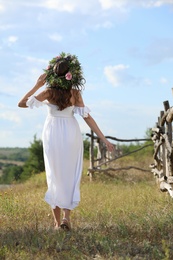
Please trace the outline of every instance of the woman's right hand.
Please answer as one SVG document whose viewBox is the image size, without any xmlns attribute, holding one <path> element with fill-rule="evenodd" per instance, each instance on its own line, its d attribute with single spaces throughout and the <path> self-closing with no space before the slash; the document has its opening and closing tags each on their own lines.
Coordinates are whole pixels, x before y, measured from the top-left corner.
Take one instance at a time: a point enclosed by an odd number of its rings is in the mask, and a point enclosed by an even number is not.
<svg viewBox="0 0 173 260">
<path fill-rule="evenodd" d="M 39 88 L 43 86 L 46 82 L 46 73 L 45 73 L 41 75 L 40 75 L 36 83 L 36 86 Z"/>
</svg>

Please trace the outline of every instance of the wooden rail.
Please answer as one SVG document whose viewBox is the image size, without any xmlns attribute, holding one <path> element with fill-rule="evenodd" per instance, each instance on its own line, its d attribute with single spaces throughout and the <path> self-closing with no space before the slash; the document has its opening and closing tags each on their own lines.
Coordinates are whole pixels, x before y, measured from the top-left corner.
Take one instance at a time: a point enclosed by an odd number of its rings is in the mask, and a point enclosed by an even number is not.
<svg viewBox="0 0 173 260">
<path fill-rule="evenodd" d="M 93 135 L 95 134 L 91 130 L 91 134 L 87 133 L 86 135 L 91 138 L 90 139 L 90 166 L 89 166 L 87 174 L 90 176 L 90 180 L 92 180 L 92 177 L 93 173 L 98 172 L 103 172 L 109 176 L 113 176 L 112 173 L 114 171 L 134 169 L 143 171 L 144 172 L 149 172 L 151 171 L 145 169 L 134 166 L 130 166 L 118 168 L 115 168 L 111 166 L 109 166 L 111 162 L 139 151 L 147 147 L 152 145 L 153 144 L 145 145 L 131 152 L 126 154 L 122 154 L 122 150 L 118 149 L 116 145 L 113 153 L 111 153 L 106 150 L 106 146 L 104 144 L 98 137 Z M 136 141 L 134 142 L 145 141 L 151 141 L 151 139 L 119 139 L 115 137 L 107 136 L 105 138 L 121 142 L 131 142 Z M 94 146 L 97 145 L 97 158 L 95 158 L 94 151 Z M 104 166 L 104 168 L 101 167 Z"/>
</svg>

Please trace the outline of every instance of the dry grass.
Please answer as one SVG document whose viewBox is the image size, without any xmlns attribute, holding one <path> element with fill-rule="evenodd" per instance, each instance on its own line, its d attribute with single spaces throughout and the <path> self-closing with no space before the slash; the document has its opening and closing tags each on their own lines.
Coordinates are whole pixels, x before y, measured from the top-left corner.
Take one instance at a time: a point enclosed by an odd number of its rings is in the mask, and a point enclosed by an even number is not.
<svg viewBox="0 0 173 260">
<path fill-rule="evenodd" d="M 0 259 L 14 259 L 18 260 L 41 259 L 61 259 L 65 260 L 78 259 L 115 259 L 122 260 L 139 259 L 156 260 L 160 259 L 169 260 L 173 259 L 173 248 L 172 244 L 173 230 L 173 218 L 172 199 L 167 195 L 159 191 L 151 174 L 139 172 L 134 170 L 127 172 L 118 172 L 114 173 L 114 178 L 108 177 L 103 174 L 98 174 L 94 177 L 94 181 L 90 182 L 85 170 L 82 180 L 81 187 L 81 203 L 72 213 L 72 231 L 68 233 L 64 232 L 55 232 L 53 229 L 53 221 L 49 207 L 43 200 L 46 189 L 45 175 L 43 173 L 34 177 L 24 184 L 16 185 L 11 189 L 1 192 L 0 201 L 0 219 L 1 223 L 0 246 Z M 147 166 L 151 163 L 146 160 Z"/>
</svg>

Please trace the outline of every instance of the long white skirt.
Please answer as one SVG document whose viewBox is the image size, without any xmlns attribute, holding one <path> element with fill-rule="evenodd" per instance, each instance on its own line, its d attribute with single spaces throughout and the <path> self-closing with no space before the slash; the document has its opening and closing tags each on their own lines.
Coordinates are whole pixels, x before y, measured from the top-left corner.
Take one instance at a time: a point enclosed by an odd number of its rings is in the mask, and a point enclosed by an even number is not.
<svg viewBox="0 0 173 260">
<path fill-rule="evenodd" d="M 48 116 L 45 123 L 43 131 L 43 143 L 45 166 L 48 189 L 45 196 L 45 200 L 53 209 L 57 206 L 60 208 L 64 208 L 72 210 L 77 206 L 80 200 L 80 181 L 82 172 L 83 158 L 83 144 L 82 137 L 78 123 L 75 117 L 64 118 Z"/>
</svg>

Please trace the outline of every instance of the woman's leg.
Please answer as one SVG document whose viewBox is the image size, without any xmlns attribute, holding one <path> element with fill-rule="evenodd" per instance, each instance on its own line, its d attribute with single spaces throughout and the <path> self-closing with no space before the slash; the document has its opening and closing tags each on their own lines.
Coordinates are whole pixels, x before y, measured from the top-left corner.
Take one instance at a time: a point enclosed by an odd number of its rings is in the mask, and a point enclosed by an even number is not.
<svg viewBox="0 0 173 260">
<path fill-rule="evenodd" d="M 63 209 L 63 218 L 60 226 L 62 226 L 60 227 L 66 230 L 70 230 L 71 229 L 70 220 L 70 212 L 72 212 L 68 209 Z"/>
<path fill-rule="evenodd" d="M 70 212 L 72 212 L 68 209 L 63 209 L 63 218 L 67 219 L 68 222 L 70 222 Z"/>
<path fill-rule="evenodd" d="M 55 229 L 59 227 L 61 222 L 61 216 L 60 218 L 61 210 L 60 208 L 56 206 L 56 208 L 54 209 L 52 209 L 53 217 L 54 217 Z"/>
</svg>

